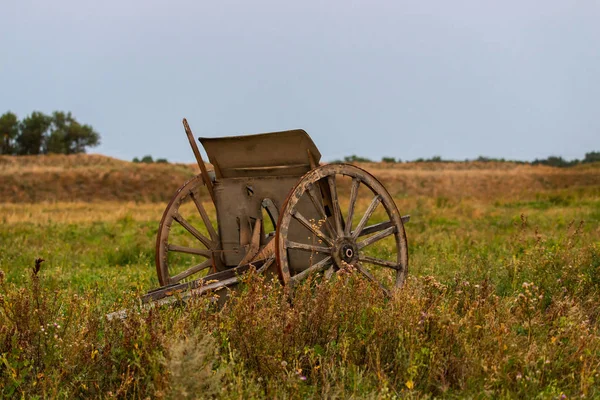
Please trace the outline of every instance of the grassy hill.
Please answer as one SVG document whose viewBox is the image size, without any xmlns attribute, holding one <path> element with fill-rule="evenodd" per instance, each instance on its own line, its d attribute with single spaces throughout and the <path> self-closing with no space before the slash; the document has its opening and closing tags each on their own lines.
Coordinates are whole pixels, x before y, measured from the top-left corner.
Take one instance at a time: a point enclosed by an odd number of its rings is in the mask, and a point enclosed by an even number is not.
<svg viewBox="0 0 600 400">
<path fill-rule="evenodd" d="M 0 202 L 85 201 L 164 201 L 170 198 L 173 192 L 188 179 L 200 171 L 197 166 L 182 164 L 143 164 L 124 161 L 100 155 L 81 155 L 0 156 Z"/>
<path fill-rule="evenodd" d="M 78 154 L 80 155 L 0 156 L 0 203 L 74 201 L 118 201 L 163 202 L 171 198 L 176 189 L 188 179 L 200 172 L 196 164 L 143 164 L 124 161 L 105 156 Z M 577 191 L 586 191 L 600 186 L 600 168 L 596 165 L 587 165 L 568 169 L 510 163 L 480 162 L 463 163 L 370 163 L 358 164 L 379 178 L 394 196 L 417 195 L 451 198 L 506 199 L 527 198 L 542 191 L 550 191 L 566 189 Z"/>
</svg>

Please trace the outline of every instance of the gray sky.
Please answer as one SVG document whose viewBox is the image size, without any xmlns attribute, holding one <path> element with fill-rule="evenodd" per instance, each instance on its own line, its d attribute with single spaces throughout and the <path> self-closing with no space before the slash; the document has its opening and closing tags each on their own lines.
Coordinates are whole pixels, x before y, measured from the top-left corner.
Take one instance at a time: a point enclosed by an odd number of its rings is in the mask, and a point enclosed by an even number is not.
<svg viewBox="0 0 600 400">
<path fill-rule="evenodd" d="M 454 159 L 474 158 L 480 155 L 523 160 L 559 154 L 567 158 L 582 158 L 585 152 L 600 149 L 600 1 L 541 1 L 275 1 L 37 0 L 0 0 L 0 113 L 11 110 L 21 118 L 35 110 L 49 113 L 55 110 L 72 111 L 78 121 L 91 124 L 102 136 L 102 145 L 91 151 L 125 159 L 149 154 L 175 161 L 194 160 L 180 121 L 186 116 L 196 136 L 220 136 L 303 128 L 310 134 L 327 161 L 354 153 L 376 159 L 390 155 L 404 160 L 437 155 Z"/>
</svg>

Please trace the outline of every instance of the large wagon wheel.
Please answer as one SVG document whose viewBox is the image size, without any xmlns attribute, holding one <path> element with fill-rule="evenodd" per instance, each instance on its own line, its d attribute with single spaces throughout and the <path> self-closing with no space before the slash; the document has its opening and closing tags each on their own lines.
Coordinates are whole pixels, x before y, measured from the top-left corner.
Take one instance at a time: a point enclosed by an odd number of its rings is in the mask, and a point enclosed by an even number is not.
<svg viewBox="0 0 600 400">
<path fill-rule="evenodd" d="M 207 273 L 221 269 L 220 255 L 220 241 L 217 231 L 211 222 L 205 206 L 210 205 L 209 211 L 213 211 L 214 207 L 210 199 L 203 204 L 202 188 L 204 187 L 202 176 L 198 175 L 185 183 L 176 193 L 164 212 L 159 227 L 156 244 L 156 267 L 159 281 L 162 286 L 188 281 L 192 277 L 199 277 L 201 273 Z"/>
<path fill-rule="evenodd" d="M 346 164 L 329 164 L 315 169 L 307 173 L 292 190 L 281 210 L 276 232 L 276 255 L 280 279 L 286 284 L 292 284 L 304 278 L 311 273 L 328 270 L 330 272 L 349 265 L 388 294 L 402 286 L 407 272 L 408 263 L 407 242 L 402 219 L 391 196 L 379 181 L 369 173 L 355 166 Z M 347 206 L 341 207 L 339 199 L 347 200 Z M 307 217 L 314 214 L 318 219 Z"/>
</svg>

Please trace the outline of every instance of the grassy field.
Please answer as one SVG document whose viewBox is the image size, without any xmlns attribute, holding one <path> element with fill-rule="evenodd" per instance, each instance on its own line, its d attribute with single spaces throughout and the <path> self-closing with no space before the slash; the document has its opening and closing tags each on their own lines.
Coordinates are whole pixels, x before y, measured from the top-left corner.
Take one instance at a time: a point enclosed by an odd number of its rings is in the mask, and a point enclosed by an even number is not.
<svg viewBox="0 0 600 400">
<path fill-rule="evenodd" d="M 138 165 L 98 156 L 27 158 L 0 157 L 0 323 L 0 397 L 127 398 L 312 398 L 598 398 L 600 392 L 600 165 L 562 169 L 504 163 L 416 164 L 368 164 L 363 166 L 379 178 L 393 195 L 401 213 L 413 216 L 406 227 L 409 242 L 410 272 L 404 289 L 390 299 L 348 270 L 328 281 L 315 277 L 296 290 L 291 304 L 279 283 L 251 273 L 219 312 L 206 298 L 198 298 L 183 306 L 139 311 L 123 321 L 106 321 L 104 314 L 124 308 L 137 308 L 139 295 L 159 285 L 154 268 L 154 242 L 160 216 L 173 191 L 196 171 L 189 165 Z M 37 275 L 32 272 L 35 257 L 46 259 Z"/>
</svg>

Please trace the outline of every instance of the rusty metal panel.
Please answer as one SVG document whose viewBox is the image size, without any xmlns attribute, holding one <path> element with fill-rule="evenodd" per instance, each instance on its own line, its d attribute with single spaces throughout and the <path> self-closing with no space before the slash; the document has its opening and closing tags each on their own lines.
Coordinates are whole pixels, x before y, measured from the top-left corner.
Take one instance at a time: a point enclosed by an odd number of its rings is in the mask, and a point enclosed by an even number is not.
<svg viewBox="0 0 600 400">
<path fill-rule="evenodd" d="M 237 266 L 244 256 L 246 251 L 245 246 L 250 244 L 252 227 L 257 219 L 262 219 L 262 211 L 261 206 L 264 199 L 269 198 L 275 205 L 279 209 L 285 200 L 290 190 L 298 182 L 299 176 L 278 176 L 276 177 L 246 178 L 235 178 L 216 180 L 214 187 L 218 224 L 223 253 L 223 261 L 228 266 Z"/>
<path fill-rule="evenodd" d="M 227 178 L 277 176 L 294 176 L 298 178 L 311 169 L 311 160 L 309 153 L 317 164 L 322 156 L 310 137 L 303 129 L 294 130 L 253 135 L 212 138 L 199 138 L 207 153 L 210 162 L 215 168 L 217 179 Z M 288 191 L 294 185 L 287 186 Z"/>
</svg>

